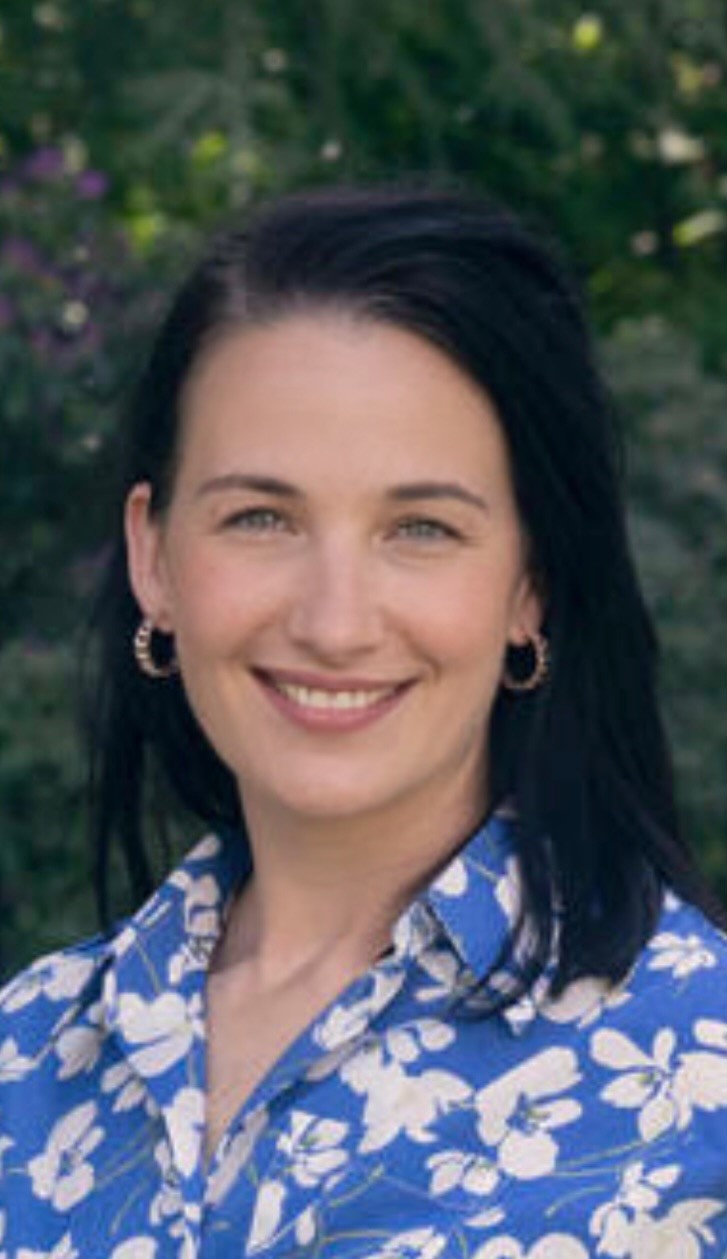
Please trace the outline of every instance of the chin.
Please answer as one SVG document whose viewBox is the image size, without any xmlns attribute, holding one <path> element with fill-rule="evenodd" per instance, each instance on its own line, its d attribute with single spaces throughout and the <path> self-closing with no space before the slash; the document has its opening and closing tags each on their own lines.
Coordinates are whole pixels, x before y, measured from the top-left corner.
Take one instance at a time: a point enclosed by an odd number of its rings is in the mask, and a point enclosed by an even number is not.
<svg viewBox="0 0 727 1259">
<path fill-rule="evenodd" d="M 340 771 L 335 782 L 317 780 L 312 776 L 304 783 L 295 784 L 288 780 L 280 791 L 271 790 L 270 786 L 258 782 L 254 785 L 248 780 L 246 789 L 244 776 L 240 778 L 242 800 L 253 793 L 259 801 L 266 801 L 266 807 L 283 812 L 307 822 L 329 823 L 336 820 L 349 821 L 396 806 L 399 793 L 369 790 L 363 791 L 360 776 L 356 782 L 347 783 L 341 780 Z"/>
</svg>

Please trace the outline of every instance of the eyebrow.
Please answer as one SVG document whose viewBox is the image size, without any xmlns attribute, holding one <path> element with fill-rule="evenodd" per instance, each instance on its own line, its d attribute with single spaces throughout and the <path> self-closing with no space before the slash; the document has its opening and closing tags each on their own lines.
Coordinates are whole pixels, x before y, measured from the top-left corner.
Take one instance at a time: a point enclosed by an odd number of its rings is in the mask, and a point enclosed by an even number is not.
<svg viewBox="0 0 727 1259">
<path fill-rule="evenodd" d="M 289 482 L 270 476 L 238 473 L 231 473 L 211 478 L 202 483 L 196 493 L 195 497 L 199 498 L 212 493 L 244 489 L 249 489 L 268 494 L 289 498 L 298 498 L 302 497 L 301 491 Z"/>
<path fill-rule="evenodd" d="M 423 499 L 448 499 L 452 498 L 474 506 L 488 514 L 489 508 L 486 500 L 457 482 L 423 481 L 425 482 L 408 483 L 393 487 L 389 492 L 389 496 L 396 501 L 408 502 Z"/>
<path fill-rule="evenodd" d="M 487 501 L 458 482 L 429 480 L 396 485 L 387 490 L 387 497 L 396 502 L 412 502 L 424 499 L 454 499 L 475 507 L 484 512 L 489 513 Z M 213 493 L 246 489 L 290 499 L 303 497 L 302 491 L 290 482 L 272 476 L 240 473 L 230 473 L 211 478 L 202 483 L 196 494 L 197 498 Z"/>
</svg>

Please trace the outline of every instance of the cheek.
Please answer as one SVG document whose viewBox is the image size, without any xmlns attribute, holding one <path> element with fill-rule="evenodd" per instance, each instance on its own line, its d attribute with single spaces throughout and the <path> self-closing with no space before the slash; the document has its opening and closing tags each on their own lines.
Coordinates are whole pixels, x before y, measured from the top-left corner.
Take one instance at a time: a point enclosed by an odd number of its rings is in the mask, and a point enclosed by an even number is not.
<svg viewBox="0 0 727 1259">
<path fill-rule="evenodd" d="M 199 553 L 180 557 L 170 571 L 170 610 L 180 650 L 233 650 L 258 628 L 272 619 L 280 607 L 280 586 L 258 571 L 252 571 L 236 562 L 227 562 L 201 548 Z"/>
<path fill-rule="evenodd" d="M 479 669 L 484 675 L 498 670 L 507 644 L 513 603 L 513 593 L 509 584 L 497 580 L 497 576 L 478 569 L 444 585 L 433 582 L 428 589 L 407 601 L 407 618 L 421 645 L 444 664 L 468 670 Z"/>
</svg>

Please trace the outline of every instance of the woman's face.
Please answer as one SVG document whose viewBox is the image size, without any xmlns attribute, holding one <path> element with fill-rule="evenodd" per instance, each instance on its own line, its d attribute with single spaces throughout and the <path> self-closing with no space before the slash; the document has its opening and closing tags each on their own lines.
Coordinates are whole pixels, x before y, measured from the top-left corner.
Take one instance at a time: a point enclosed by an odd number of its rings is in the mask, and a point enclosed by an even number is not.
<svg viewBox="0 0 727 1259">
<path fill-rule="evenodd" d="M 457 816 L 475 824 L 485 807 L 488 724 L 508 642 L 523 643 L 540 623 L 539 603 L 531 583 L 503 437 L 492 405 L 457 365 L 423 339 L 393 326 L 331 314 L 308 313 L 232 333 L 206 351 L 186 388 L 181 455 L 172 500 L 161 522 L 148 517 L 148 486 L 138 485 L 129 497 L 127 519 L 133 585 L 140 604 L 159 628 L 173 632 L 186 693 L 204 731 L 239 783 L 245 805 L 319 820 L 366 815 L 393 823 L 397 816 Z"/>
</svg>

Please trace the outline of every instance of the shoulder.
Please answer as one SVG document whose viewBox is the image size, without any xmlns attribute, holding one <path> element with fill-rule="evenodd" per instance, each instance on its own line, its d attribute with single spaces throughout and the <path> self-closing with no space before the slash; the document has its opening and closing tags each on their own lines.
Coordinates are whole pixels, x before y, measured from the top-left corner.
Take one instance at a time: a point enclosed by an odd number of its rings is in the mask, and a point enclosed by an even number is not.
<svg viewBox="0 0 727 1259">
<path fill-rule="evenodd" d="M 709 1198 L 724 1201 L 727 1152 L 727 938 L 697 909 L 668 894 L 654 932 L 627 977 L 617 986 L 591 976 L 577 980 L 543 1009 L 538 1032 L 552 1055 L 555 1048 L 578 1079 L 577 1103 L 587 1121 L 584 1140 L 596 1139 L 603 1151 L 632 1151 L 637 1167 L 659 1175 L 673 1174 L 678 1202 Z"/>
<path fill-rule="evenodd" d="M 667 892 L 661 914 L 655 930 L 638 960 L 628 983 L 629 988 L 641 988 L 659 995 L 662 1001 L 684 1003 L 685 998 L 704 1004 L 727 1019 L 727 936 L 696 907 Z"/>
<path fill-rule="evenodd" d="M 674 1128 L 695 1146 L 701 1138 L 705 1148 L 719 1149 L 724 1158 L 727 1109 L 727 938 L 701 911 L 668 893 L 656 928 L 629 975 L 581 1020 L 586 1059 L 601 1076 L 601 1098 L 613 1106 L 641 1111 L 640 1133 L 644 1138 Z"/>
<path fill-rule="evenodd" d="M 711 1025 L 710 1037 L 721 1026 L 720 1036 L 727 1051 L 727 936 L 696 907 L 667 892 L 655 929 L 626 977 L 615 985 L 602 978 L 584 977 L 574 981 L 556 997 L 545 1001 L 541 1009 L 547 1020 L 562 1026 L 571 1025 L 594 1035 L 600 1029 L 637 1036 L 641 1043 L 651 1042 L 659 1034 L 661 1043 L 670 1040 L 700 1043 L 707 1025 Z"/>
<path fill-rule="evenodd" d="M 39 1066 L 54 1039 L 90 1011 L 98 1001 L 104 974 L 111 951 L 111 943 L 104 937 L 98 936 L 66 949 L 41 957 L 11 980 L 0 992 L 0 1085 L 15 1081 L 29 1074 L 37 1062 Z"/>
<path fill-rule="evenodd" d="M 705 1070 L 718 1070 L 724 1081 L 720 1088 L 720 1106 L 727 1106 L 727 937 L 697 908 L 668 893 L 655 931 L 621 989 L 624 1000 L 621 1012 L 624 1022 L 635 1033 L 641 1032 L 640 1043 L 645 1050 L 649 1043 L 653 1061 L 673 1064 L 689 1061 Z"/>
<path fill-rule="evenodd" d="M 101 1042 L 117 1014 L 121 992 L 138 1004 L 142 996 L 150 1000 L 162 990 L 200 981 L 219 936 L 225 899 L 239 875 L 240 860 L 234 846 L 211 834 L 198 843 L 133 917 L 121 920 L 108 935 L 101 935 L 38 959 L 0 990 L 0 1084 L 5 1096 L 31 1077 L 38 1085 L 51 1072 L 71 1072 L 79 1052 Z"/>
<path fill-rule="evenodd" d="M 0 1179 L 4 1178 L 12 1150 L 11 1168 L 19 1160 L 24 1165 L 24 1151 L 43 1149 L 55 1124 L 89 1098 L 82 1094 L 88 1080 L 87 1065 L 96 1058 L 104 1036 L 102 994 L 110 949 L 105 939 L 97 938 L 39 959 L 13 979 L 0 993 Z"/>
</svg>

